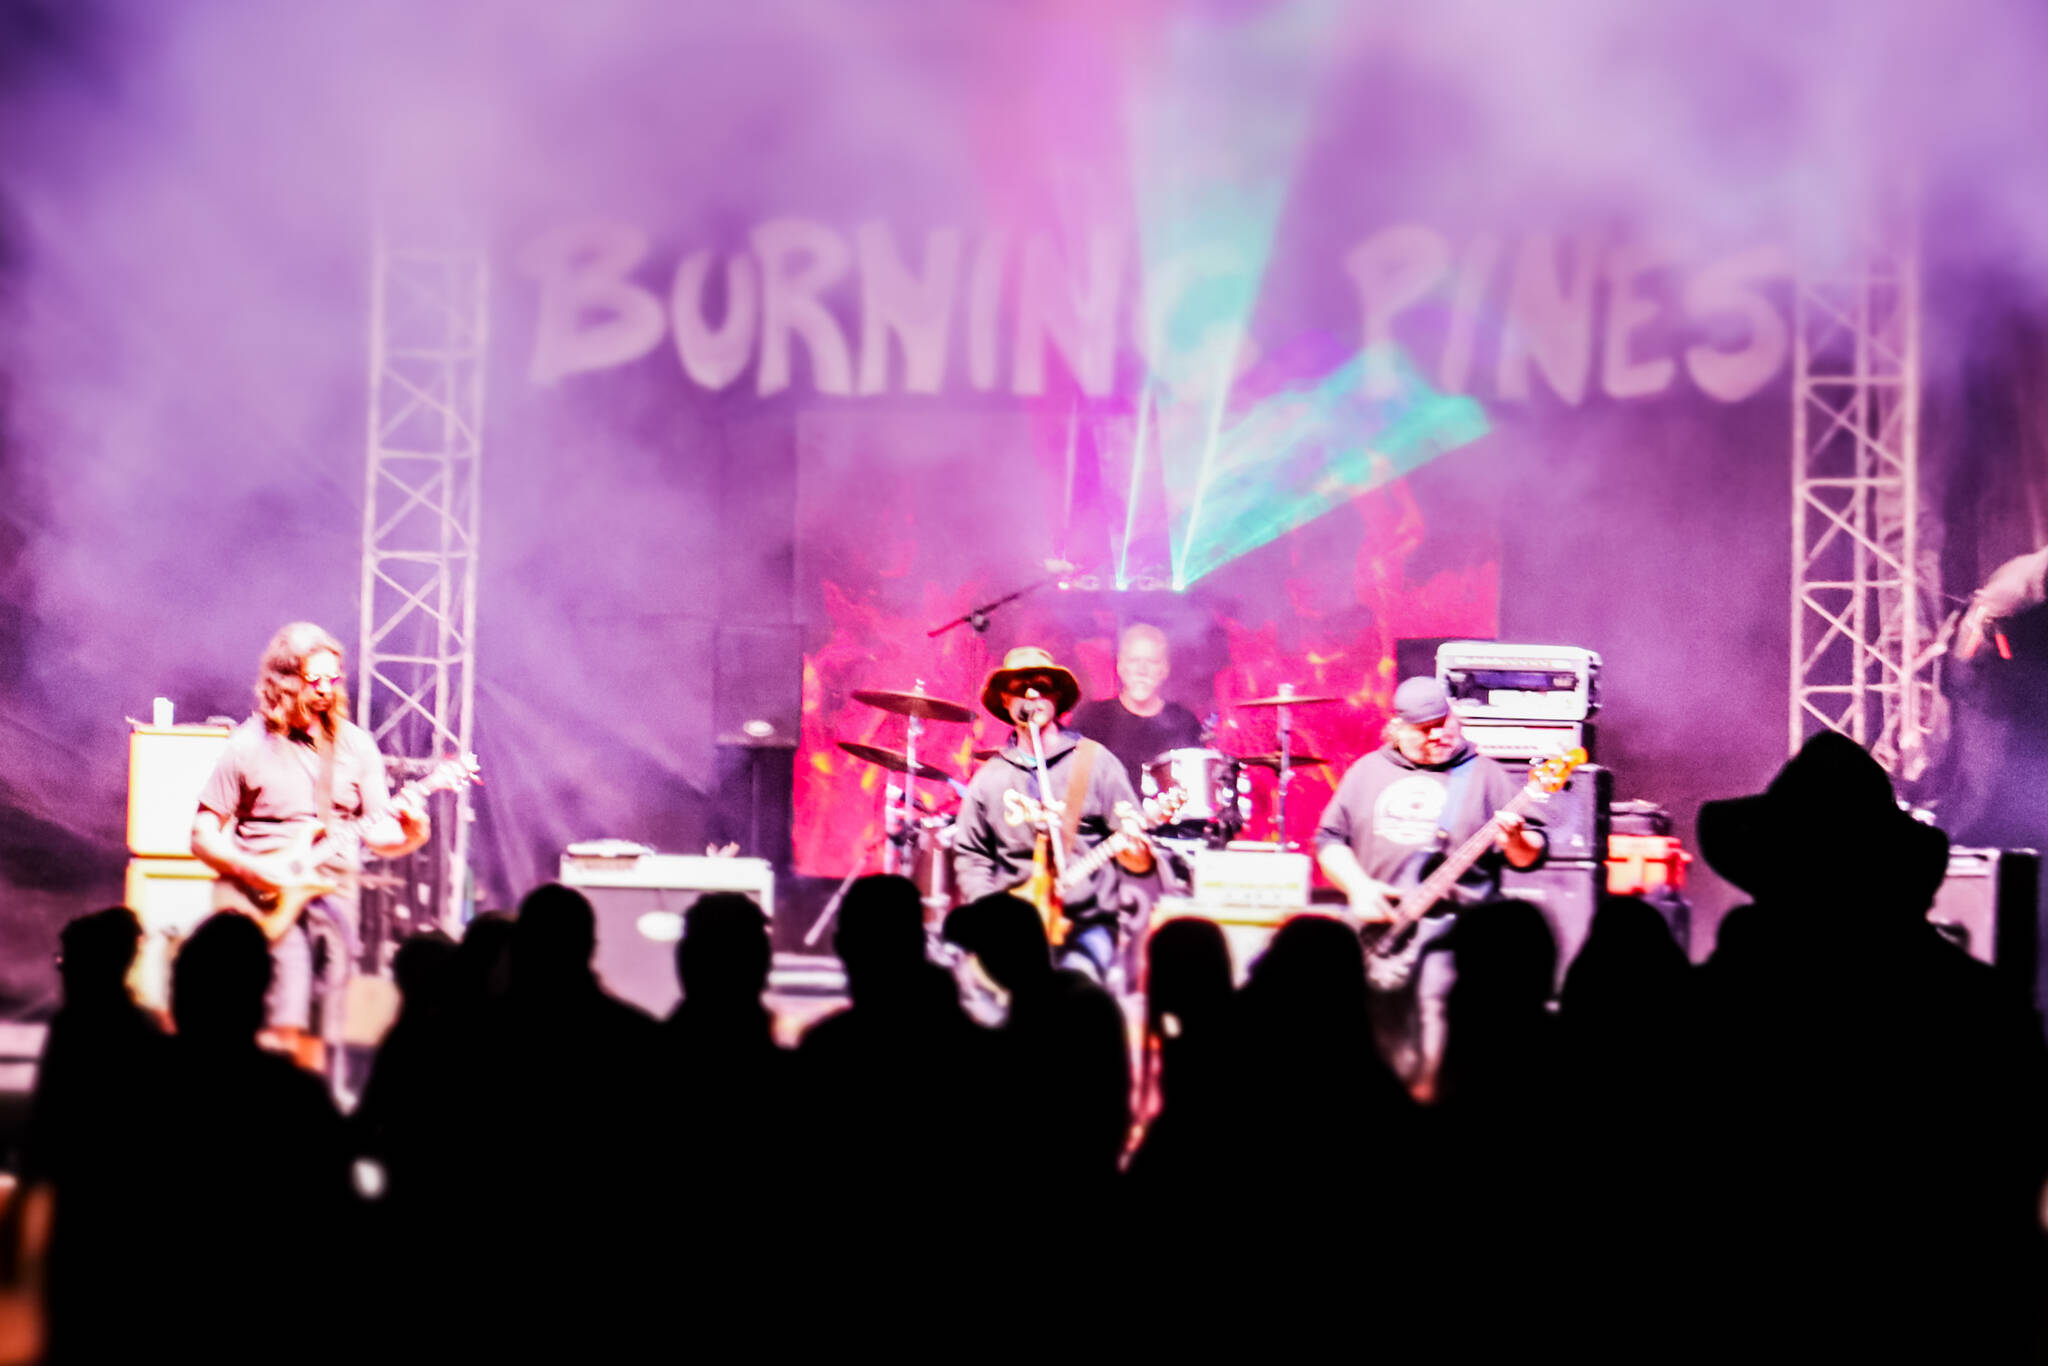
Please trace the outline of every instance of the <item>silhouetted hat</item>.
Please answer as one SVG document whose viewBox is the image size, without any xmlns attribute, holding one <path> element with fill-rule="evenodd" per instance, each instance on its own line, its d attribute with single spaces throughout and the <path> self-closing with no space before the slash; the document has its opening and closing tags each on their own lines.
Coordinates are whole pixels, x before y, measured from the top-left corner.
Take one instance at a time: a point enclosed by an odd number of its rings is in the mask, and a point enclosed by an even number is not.
<svg viewBox="0 0 2048 1366">
<path fill-rule="evenodd" d="M 1945 876 L 1950 841 L 1943 830 L 1915 819 L 1899 808 L 1889 775 L 1864 748 L 1838 732 L 1826 730 L 1810 738 L 1760 794 L 1707 802 L 1700 809 L 1696 827 L 1700 853 L 1716 872 L 1753 896 L 1772 891 L 1794 876 L 1825 879 L 1831 866 L 1871 868 L 1901 880 L 1900 890 L 1931 894 Z"/>
<path fill-rule="evenodd" d="M 1423 724 L 1446 716 L 1450 710 L 1449 694 L 1444 684 L 1433 676 L 1422 675 L 1408 678 L 1399 685 L 1394 696 L 1394 712 L 1398 719 L 1409 724 Z"/>
<path fill-rule="evenodd" d="M 1006 653 L 1001 667 L 991 672 L 980 695 L 984 708 L 1008 726 L 1013 718 L 1002 708 L 1001 695 L 1006 685 L 1019 676 L 1044 673 L 1052 679 L 1055 692 L 1054 701 L 1056 714 L 1064 715 L 1081 701 L 1081 689 L 1078 680 L 1070 671 L 1056 664 L 1048 651 L 1035 647 L 1016 647 Z"/>
</svg>

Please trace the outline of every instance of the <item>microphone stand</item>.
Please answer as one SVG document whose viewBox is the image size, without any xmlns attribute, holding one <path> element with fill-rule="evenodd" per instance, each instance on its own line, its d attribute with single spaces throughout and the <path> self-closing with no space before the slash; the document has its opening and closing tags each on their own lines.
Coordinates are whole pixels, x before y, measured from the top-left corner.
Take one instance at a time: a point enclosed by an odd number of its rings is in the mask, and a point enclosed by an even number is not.
<svg viewBox="0 0 2048 1366">
<path fill-rule="evenodd" d="M 1063 887 L 1066 874 L 1066 852 L 1064 848 L 1064 813 L 1055 807 L 1040 731 L 1041 723 L 1034 708 L 1029 714 L 1024 726 L 1034 758 L 1041 806 L 1046 815 L 1048 843 L 1052 851 L 1052 861 L 1056 883 Z M 1054 821 L 1056 814 L 1062 819 Z M 1035 690 L 1029 696 L 1036 697 Z"/>
<path fill-rule="evenodd" d="M 962 615 L 928 631 L 928 638 L 937 637 L 960 625 L 969 625 L 978 633 L 985 633 L 990 623 L 990 613 L 1045 586 L 1059 581 L 1060 576 L 1055 573 L 994 600 L 971 609 Z"/>
</svg>

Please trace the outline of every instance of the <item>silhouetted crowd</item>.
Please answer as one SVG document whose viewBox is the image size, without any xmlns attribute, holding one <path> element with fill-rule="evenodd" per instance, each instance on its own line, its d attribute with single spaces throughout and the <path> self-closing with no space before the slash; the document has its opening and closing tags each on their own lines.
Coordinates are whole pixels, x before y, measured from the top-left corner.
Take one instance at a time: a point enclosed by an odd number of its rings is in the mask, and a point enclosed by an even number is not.
<svg viewBox="0 0 2048 1366">
<path fill-rule="evenodd" d="M 594 916 L 578 892 L 550 884 L 449 940 L 409 939 L 395 964 L 404 1005 L 347 1120 L 316 1078 L 257 1047 L 270 959 L 255 923 L 225 914 L 202 923 L 177 956 L 168 1036 L 124 992 L 136 921 L 121 907 L 78 919 L 63 934 L 65 1005 L 52 1027 L 24 1156 L 24 1218 L 47 1218 L 48 1360 L 532 1357 L 596 1362 L 723 1352 L 838 1352 L 857 1342 L 907 1356 L 1110 1350 L 1477 1356 L 2033 1360 L 2041 1347 L 2042 1185 L 2048 1174 L 2048 1055 L 2031 1001 L 1925 923 L 1937 878 L 1890 839 L 1767 858 L 1743 875 L 1755 902 L 1727 917 L 1710 961 L 1694 968 L 1650 905 L 1610 899 L 1562 981 L 1543 916 L 1514 901 L 1460 911 L 1449 1037 L 1434 1104 L 1418 1106 L 1380 1059 L 1359 937 L 1337 919 L 1305 914 L 1281 927 L 1239 988 L 1218 926 L 1173 919 L 1149 940 L 1142 1027 L 1088 977 L 1055 967 L 1036 912 L 1004 894 L 953 911 L 942 936 L 1005 1010 L 992 1029 L 969 1017 L 957 975 L 935 963 L 915 885 L 880 875 L 854 883 L 834 929 L 851 1002 L 783 1050 L 763 1002 L 771 960 L 767 923 L 743 896 L 707 895 L 689 912 L 677 955 L 683 1002 L 663 1021 L 609 996 L 591 971 Z"/>
</svg>

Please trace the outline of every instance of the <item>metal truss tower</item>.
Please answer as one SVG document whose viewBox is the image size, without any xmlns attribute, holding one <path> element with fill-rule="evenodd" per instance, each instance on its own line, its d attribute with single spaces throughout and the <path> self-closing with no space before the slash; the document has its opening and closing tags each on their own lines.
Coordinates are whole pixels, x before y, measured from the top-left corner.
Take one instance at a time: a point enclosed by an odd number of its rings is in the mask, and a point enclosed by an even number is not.
<svg viewBox="0 0 2048 1366">
<path fill-rule="evenodd" d="M 437 759 L 472 750 L 481 442 L 488 333 L 488 262 L 480 246 L 416 232 L 401 240 L 382 218 L 373 234 L 369 350 L 369 402 L 356 718 L 377 740 L 396 776 L 422 773 Z M 436 802 L 434 840 L 399 868 L 395 919 L 459 928 L 469 859 L 471 811 L 467 790 Z"/>
<path fill-rule="evenodd" d="M 1853 248 L 1839 268 L 1819 268 L 1803 259 L 1794 278 L 1791 696 L 1789 746 L 1795 750 L 1823 725 L 1863 744 L 1896 779 L 1910 783 L 1921 775 L 1941 722 L 1940 643 L 1933 625 L 1939 600 L 1939 545 L 1924 530 L 1920 454 L 1921 284 L 1917 250 L 1910 240 Z"/>
</svg>

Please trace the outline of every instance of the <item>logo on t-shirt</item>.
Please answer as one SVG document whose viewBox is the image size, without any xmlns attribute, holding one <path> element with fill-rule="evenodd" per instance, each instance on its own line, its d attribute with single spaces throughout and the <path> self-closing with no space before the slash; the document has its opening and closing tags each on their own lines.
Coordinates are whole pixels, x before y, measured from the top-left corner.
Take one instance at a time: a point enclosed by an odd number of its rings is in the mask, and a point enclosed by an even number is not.
<svg viewBox="0 0 2048 1366">
<path fill-rule="evenodd" d="M 1439 823 L 1447 797 L 1447 785 L 1439 779 L 1419 774 L 1410 774 L 1386 785 L 1375 802 L 1372 827 L 1377 837 L 1402 846 L 1420 847 L 1436 842 Z"/>
</svg>

